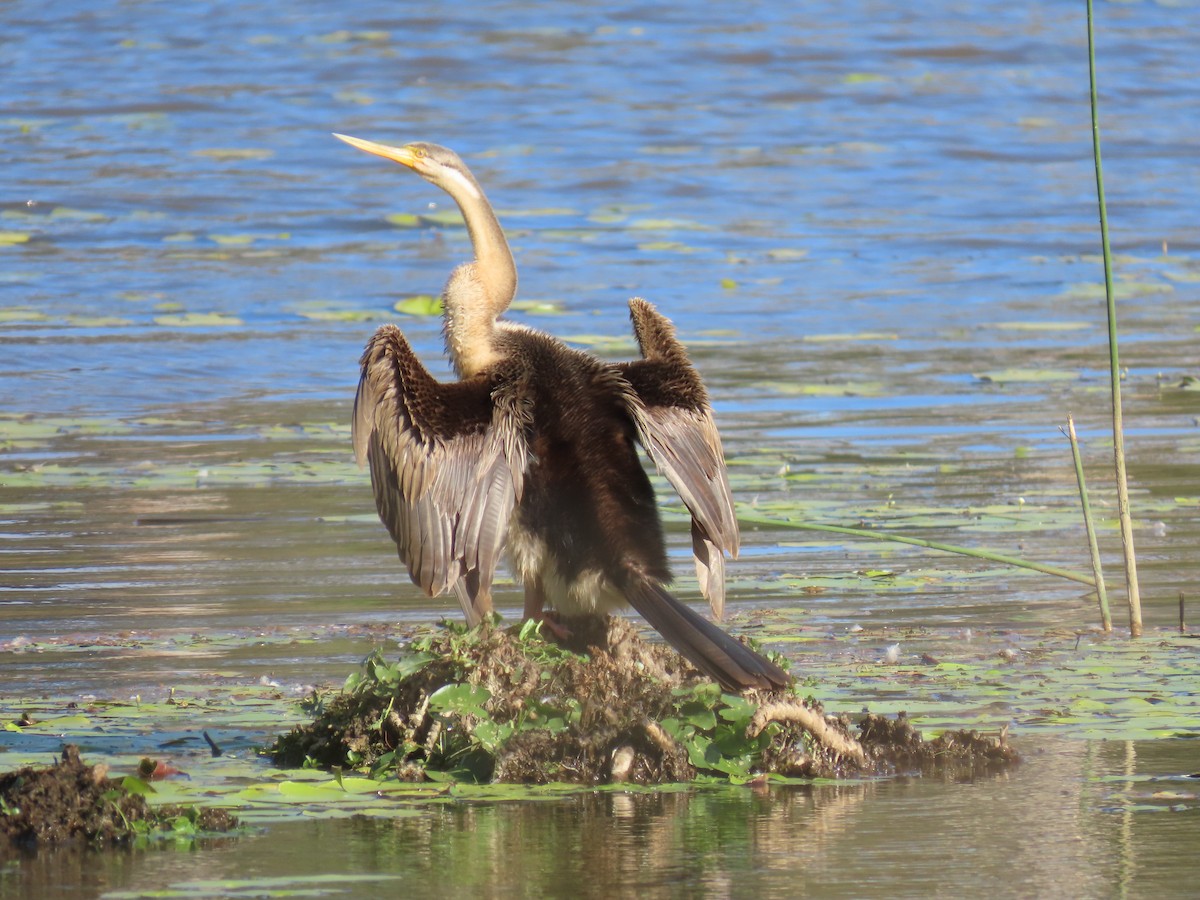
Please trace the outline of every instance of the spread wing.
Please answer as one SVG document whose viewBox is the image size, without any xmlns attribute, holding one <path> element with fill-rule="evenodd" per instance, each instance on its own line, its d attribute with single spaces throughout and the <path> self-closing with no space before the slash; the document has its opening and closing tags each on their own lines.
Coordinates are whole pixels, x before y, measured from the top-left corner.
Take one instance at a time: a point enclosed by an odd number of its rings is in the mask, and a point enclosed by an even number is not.
<svg viewBox="0 0 1200 900">
<path fill-rule="evenodd" d="M 722 617 L 724 605 L 724 552 L 736 558 L 739 547 L 739 531 L 728 482 L 722 447 L 706 392 L 669 320 L 647 302 L 637 297 L 630 301 L 631 321 L 644 359 L 618 365 L 640 402 L 631 408 L 642 443 L 660 471 L 673 485 L 692 515 L 691 531 L 696 567 L 702 593 L 709 601 L 716 619 Z"/>
<path fill-rule="evenodd" d="M 521 494 L 526 458 L 523 433 L 510 409 L 494 400 L 488 379 L 441 384 L 420 364 L 398 327 L 382 326 L 368 343 L 361 360 L 361 375 L 355 401 L 352 434 L 357 461 L 369 464 L 377 508 L 414 583 L 432 597 L 455 588 L 469 623 L 473 625 L 491 609 L 490 588 L 505 541 L 509 519 Z"/>
</svg>

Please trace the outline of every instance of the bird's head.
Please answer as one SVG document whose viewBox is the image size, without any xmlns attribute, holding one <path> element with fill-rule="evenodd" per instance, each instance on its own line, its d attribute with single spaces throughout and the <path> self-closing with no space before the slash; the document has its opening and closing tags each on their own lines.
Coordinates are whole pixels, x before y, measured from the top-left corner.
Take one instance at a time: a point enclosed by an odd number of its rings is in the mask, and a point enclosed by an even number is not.
<svg viewBox="0 0 1200 900">
<path fill-rule="evenodd" d="M 462 195 L 476 201 L 482 197 L 482 191 L 470 171 L 455 152 L 443 146 L 431 143 L 417 142 L 396 147 L 335 133 L 335 137 L 356 148 L 401 164 L 413 170 L 457 199 Z"/>
</svg>

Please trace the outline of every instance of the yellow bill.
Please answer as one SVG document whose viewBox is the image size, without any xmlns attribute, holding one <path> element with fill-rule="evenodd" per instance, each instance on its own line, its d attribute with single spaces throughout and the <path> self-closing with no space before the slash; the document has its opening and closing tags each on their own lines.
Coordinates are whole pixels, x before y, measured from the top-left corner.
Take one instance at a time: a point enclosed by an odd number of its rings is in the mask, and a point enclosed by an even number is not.
<svg viewBox="0 0 1200 900">
<path fill-rule="evenodd" d="M 361 139 L 333 132 L 333 136 L 352 146 L 365 152 L 391 160 L 411 168 L 416 164 L 417 156 L 410 147 L 395 147 Z"/>
</svg>

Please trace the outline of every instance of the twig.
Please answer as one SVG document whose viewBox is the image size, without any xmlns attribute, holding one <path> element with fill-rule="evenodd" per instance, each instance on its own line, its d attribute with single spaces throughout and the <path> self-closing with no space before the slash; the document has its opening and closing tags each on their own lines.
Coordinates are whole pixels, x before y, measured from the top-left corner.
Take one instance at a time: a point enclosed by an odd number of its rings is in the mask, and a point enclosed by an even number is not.
<svg viewBox="0 0 1200 900">
<path fill-rule="evenodd" d="M 868 766 L 868 759 L 865 751 L 860 743 L 831 727 L 822 715 L 797 702 L 782 702 L 763 705 L 755 712 L 747 729 L 747 738 L 754 739 L 772 722 L 793 723 L 800 725 L 819 743 L 837 755 L 851 759 L 863 770 Z"/>
<path fill-rule="evenodd" d="M 223 751 L 206 730 L 202 732 L 202 736 L 210 748 L 211 754 L 214 758 L 221 756 Z"/>
<path fill-rule="evenodd" d="M 1080 496 L 1082 512 L 1089 546 L 1089 550 L 1095 582 L 1103 629 L 1107 633 L 1112 632 L 1112 625 L 1096 535 L 1093 522 L 1073 417 L 1068 413 L 1067 424 L 1067 433 L 1070 443 Z"/>
<path fill-rule="evenodd" d="M 1132 526 L 1130 513 L 1124 449 L 1115 300 L 1099 135 L 1092 0 L 1087 0 L 1087 26 L 1092 133 L 1104 270 L 1107 309 L 1115 473 L 1129 607 L 1131 636 L 1136 637 L 1142 635 L 1142 618 Z"/>
</svg>

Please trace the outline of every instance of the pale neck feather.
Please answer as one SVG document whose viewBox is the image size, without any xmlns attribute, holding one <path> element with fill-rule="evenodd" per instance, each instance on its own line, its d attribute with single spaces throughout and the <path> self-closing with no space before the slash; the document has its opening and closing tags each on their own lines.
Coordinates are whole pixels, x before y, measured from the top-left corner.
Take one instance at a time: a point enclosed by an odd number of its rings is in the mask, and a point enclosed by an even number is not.
<svg viewBox="0 0 1200 900">
<path fill-rule="evenodd" d="M 458 266 L 452 273 L 443 292 L 445 317 L 444 330 L 447 351 L 460 378 L 470 378 L 500 359 L 494 344 L 497 318 L 511 305 L 517 287 L 517 272 L 508 243 L 493 210 L 475 180 L 454 172 L 454 179 L 441 184 L 458 204 L 465 221 L 475 254 L 474 261 Z"/>
</svg>

